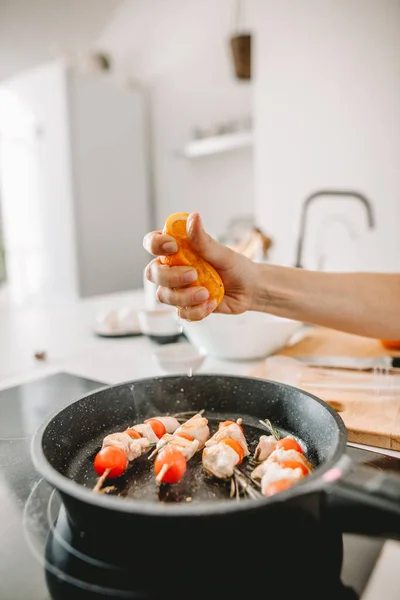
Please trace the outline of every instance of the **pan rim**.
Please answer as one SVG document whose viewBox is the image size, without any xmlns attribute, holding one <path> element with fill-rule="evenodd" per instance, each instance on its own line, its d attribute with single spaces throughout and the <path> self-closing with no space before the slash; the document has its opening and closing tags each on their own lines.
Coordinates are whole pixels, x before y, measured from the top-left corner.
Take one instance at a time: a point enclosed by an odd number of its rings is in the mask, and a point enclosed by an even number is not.
<svg viewBox="0 0 400 600">
<path fill-rule="evenodd" d="M 339 463 L 345 452 L 348 439 L 346 427 L 341 417 L 331 406 L 315 395 L 290 385 L 275 381 L 251 376 L 222 374 L 202 373 L 193 375 L 190 379 L 222 378 L 239 381 L 255 381 L 274 385 L 303 394 L 327 410 L 335 422 L 338 430 L 339 440 L 333 455 L 313 473 L 291 488 L 271 497 L 263 497 L 259 499 L 242 498 L 237 503 L 231 499 L 224 501 L 203 500 L 198 503 L 157 503 L 138 499 L 132 500 L 99 494 L 94 494 L 91 489 L 63 475 L 53 467 L 44 454 L 42 443 L 44 434 L 54 419 L 66 409 L 92 396 L 110 389 L 114 390 L 130 385 L 155 381 L 182 379 L 182 375 L 174 375 L 156 376 L 124 381 L 120 383 L 100 386 L 54 412 L 38 426 L 31 439 L 30 452 L 34 468 L 43 479 L 57 490 L 61 496 L 68 496 L 89 506 L 125 514 L 140 514 L 161 517 L 177 516 L 190 518 L 194 516 L 216 516 L 229 513 L 240 513 L 248 510 L 261 509 L 266 505 L 281 502 L 317 491 L 321 492 L 326 485 L 323 475 Z"/>
</svg>

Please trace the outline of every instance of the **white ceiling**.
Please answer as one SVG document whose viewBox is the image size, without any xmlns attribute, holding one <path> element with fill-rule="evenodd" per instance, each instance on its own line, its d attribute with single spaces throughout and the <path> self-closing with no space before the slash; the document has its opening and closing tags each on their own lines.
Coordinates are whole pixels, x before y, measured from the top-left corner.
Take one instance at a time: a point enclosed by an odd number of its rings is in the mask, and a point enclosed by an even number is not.
<svg viewBox="0 0 400 600">
<path fill-rule="evenodd" d="M 215 54 L 216 60 L 228 52 L 228 37 L 233 31 L 236 0 L 125 0 L 114 14 L 98 39 L 100 47 L 110 52 L 119 68 L 143 81 L 149 82 L 162 76 L 168 77 L 171 71 L 186 70 L 190 64 L 194 68 L 204 72 L 204 56 Z M 246 25 L 251 22 L 251 1 L 247 0 Z"/>
<path fill-rule="evenodd" d="M 67 54 L 78 55 L 91 49 L 107 51 L 111 54 L 115 67 L 121 72 L 145 81 L 151 80 L 160 73 L 167 73 L 171 68 L 176 70 L 188 63 L 201 63 L 205 46 L 216 45 L 216 55 L 220 56 L 221 48 L 227 50 L 227 36 L 232 33 L 235 0 L 0 0 L 0 80 L 43 61 Z M 247 0 L 247 9 L 251 9 L 252 1 Z"/>
<path fill-rule="evenodd" d="M 65 53 L 78 53 L 88 51 L 100 36 L 112 19 L 117 8 L 123 4 L 123 0 L 0 0 L 0 81 L 22 70 Z"/>
</svg>

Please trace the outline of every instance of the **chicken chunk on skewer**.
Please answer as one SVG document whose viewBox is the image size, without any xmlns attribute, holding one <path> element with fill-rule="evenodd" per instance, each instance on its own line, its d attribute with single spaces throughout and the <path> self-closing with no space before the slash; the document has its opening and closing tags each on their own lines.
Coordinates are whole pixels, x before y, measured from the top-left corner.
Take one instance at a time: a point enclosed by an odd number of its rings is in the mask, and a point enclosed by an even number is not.
<svg viewBox="0 0 400 600">
<path fill-rule="evenodd" d="M 270 455 L 275 449 L 277 441 L 276 437 L 272 435 L 261 435 L 257 446 L 254 453 L 254 460 L 257 462 L 262 462 L 267 459 Z"/>
<path fill-rule="evenodd" d="M 191 441 L 195 440 L 199 443 L 197 449 L 201 449 L 210 436 L 210 431 L 208 425 L 208 420 L 199 413 L 198 413 L 179 426 L 173 433 L 173 436 L 177 436 L 185 438 Z M 172 436 L 166 433 L 159 440 L 156 445 L 155 453 L 159 451 L 167 444 L 171 443 Z"/>
<path fill-rule="evenodd" d="M 210 433 L 207 419 L 198 413 L 181 425 L 177 429 L 173 434 L 164 434 L 157 444 L 155 452 L 159 452 L 154 464 L 154 468 L 157 483 L 167 483 L 171 484 L 176 483 L 181 480 L 186 470 L 186 464 L 198 450 L 204 447 L 205 442 L 209 439 Z"/>
<path fill-rule="evenodd" d="M 205 444 L 206 447 L 210 447 L 218 443 L 224 439 L 230 438 L 239 442 L 243 448 L 244 456 L 249 456 L 249 451 L 246 439 L 244 435 L 243 430 L 240 423 L 234 422 L 225 422 L 227 421 L 221 423 L 217 431 Z M 223 423 L 228 423 L 226 425 Z"/>
<path fill-rule="evenodd" d="M 303 449 L 297 441 L 288 436 L 279 441 L 273 436 L 261 436 L 259 443 L 256 449 L 255 455 L 262 456 L 266 456 L 251 473 L 251 478 L 255 481 L 260 481 L 261 491 L 263 495 L 270 496 L 291 486 L 310 474 L 313 470 L 313 466 L 304 453 Z"/>
<path fill-rule="evenodd" d="M 200 446 L 200 442 L 196 439 L 190 440 L 186 438 L 181 436 L 177 431 L 175 434 L 165 434 L 163 437 L 164 446 L 168 444 L 168 446 L 173 447 L 181 451 L 187 461 L 191 459 Z"/>
<path fill-rule="evenodd" d="M 137 439 L 133 439 L 128 433 L 122 432 L 118 432 L 107 435 L 104 439 L 102 445 L 102 449 L 103 449 L 109 446 L 113 446 L 122 449 L 124 452 L 129 463 L 139 457 L 150 449 L 150 440 L 146 437 L 141 437 Z"/>
<path fill-rule="evenodd" d="M 175 432 L 176 435 L 188 435 L 199 442 L 199 449 L 201 449 L 209 438 L 210 436 L 210 431 L 208 425 L 208 420 L 199 413 L 189 419 L 177 428 Z"/>
<path fill-rule="evenodd" d="M 268 467 L 271 462 L 275 462 L 282 463 L 290 461 L 294 461 L 299 462 L 304 466 L 308 475 L 313 469 L 312 465 L 310 462 L 304 455 L 295 450 L 291 450 L 277 449 L 270 454 L 268 458 L 263 461 L 253 470 L 251 475 L 252 479 L 256 480 L 259 479 L 260 481 L 263 476 L 265 471 Z"/>
<path fill-rule="evenodd" d="M 206 443 L 202 455 L 203 468 L 209 474 L 221 479 L 227 479 L 233 476 L 235 467 L 242 462 L 243 458 L 249 455 L 249 449 L 240 423 L 230 422 L 221 422 L 217 431 Z"/>
<path fill-rule="evenodd" d="M 158 417 L 154 417 L 161 422 L 164 426 L 166 431 L 166 433 L 172 434 L 173 433 L 180 427 L 180 423 L 177 418 L 176 418 L 172 416 L 156 416 Z"/>
<path fill-rule="evenodd" d="M 285 489 L 297 483 L 306 476 L 303 470 L 298 467 L 294 468 L 285 466 L 278 462 L 274 461 L 269 462 L 267 458 L 267 464 L 261 479 L 261 491 L 263 495 L 268 496 L 273 495 L 278 489 Z"/>
</svg>

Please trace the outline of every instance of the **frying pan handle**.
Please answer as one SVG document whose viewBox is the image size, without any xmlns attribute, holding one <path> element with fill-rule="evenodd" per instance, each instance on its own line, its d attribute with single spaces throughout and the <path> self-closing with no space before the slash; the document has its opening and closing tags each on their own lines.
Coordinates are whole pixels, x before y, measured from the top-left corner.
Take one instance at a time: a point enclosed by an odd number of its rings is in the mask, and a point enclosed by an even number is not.
<svg viewBox="0 0 400 600">
<path fill-rule="evenodd" d="M 400 475 L 380 471 L 375 468 L 353 463 L 349 457 L 343 456 L 343 464 L 337 465 L 336 472 L 339 478 L 334 480 L 325 487 L 325 508 L 328 512 L 329 520 L 335 522 L 343 532 L 375 536 L 400 540 Z M 349 460 L 351 464 L 349 471 Z"/>
</svg>

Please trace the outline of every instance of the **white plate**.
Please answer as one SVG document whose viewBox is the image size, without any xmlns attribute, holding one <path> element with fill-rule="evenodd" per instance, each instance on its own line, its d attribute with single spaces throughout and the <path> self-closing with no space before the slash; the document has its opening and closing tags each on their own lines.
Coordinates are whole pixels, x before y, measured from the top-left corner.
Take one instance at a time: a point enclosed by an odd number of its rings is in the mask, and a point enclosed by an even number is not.
<svg viewBox="0 0 400 600">
<path fill-rule="evenodd" d="M 142 334 L 136 310 L 129 307 L 123 307 L 121 308 L 112 310 L 101 313 L 97 316 L 95 324 L 93 328 L 94 333 L 102 337 L 127 337 L 140 335 Z"/>
<path fill-rule="evenodd" d="M 142 335 L 141 330 L 110 330 L 105 327 L 95 326 L 92 331 L 97 335 L 101 337 L 113 338 L 124 337 L 130 337 Z"/>
</svg>

